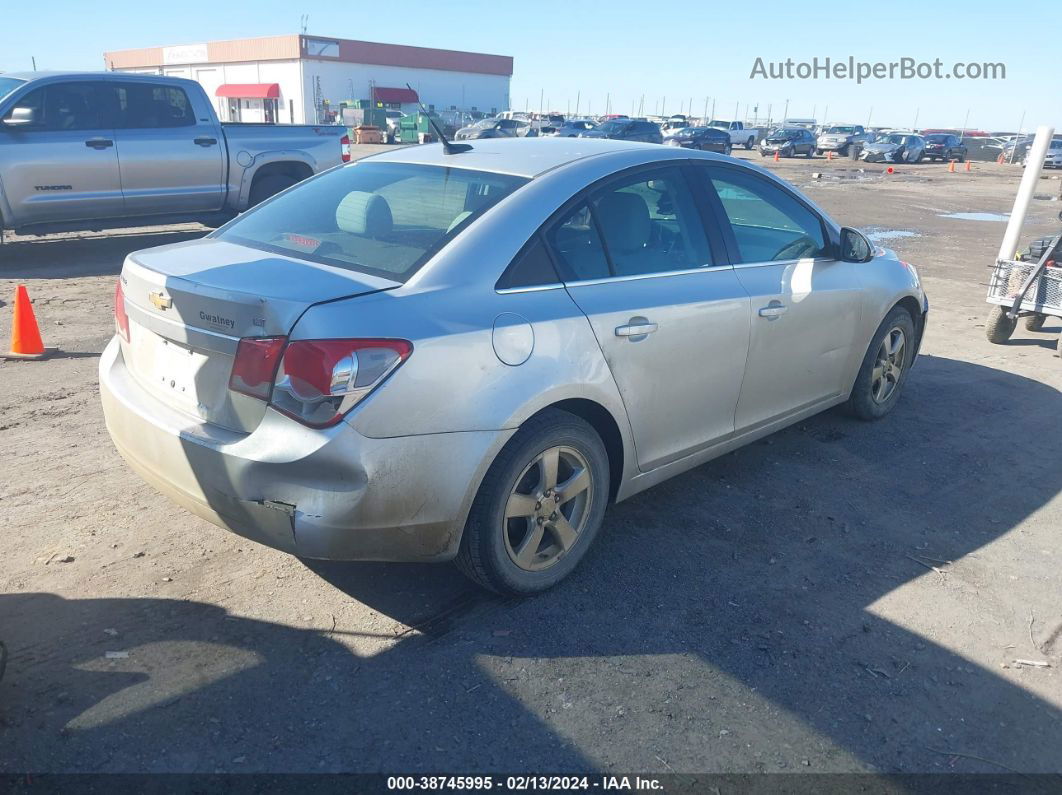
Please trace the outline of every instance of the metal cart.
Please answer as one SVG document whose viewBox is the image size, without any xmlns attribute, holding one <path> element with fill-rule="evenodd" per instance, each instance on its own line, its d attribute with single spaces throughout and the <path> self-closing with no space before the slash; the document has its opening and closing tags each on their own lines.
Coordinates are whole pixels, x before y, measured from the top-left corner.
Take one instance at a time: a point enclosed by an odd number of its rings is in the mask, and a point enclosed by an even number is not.
<svg viewBox="0 0 1062 795">
<path fill-rule="evenodd" d="M 991 343 L 1001 344 L 1007 342 L 1014 332 L 1019 317 L 1025 317 L 1025 327 L 1031 331 L 1039 331 L 1048 316 L 1062 318 L 1062 234 L 1041 242 L 1036 248 L 1042 250 L 1038 259 L 997 259 L 990 281 L 987 302 L 994 305 L 986 322 L 986 337 Z M 1058 343 L 1059 354 L 1062 355 L 1062 335 Z"/>
</svg>

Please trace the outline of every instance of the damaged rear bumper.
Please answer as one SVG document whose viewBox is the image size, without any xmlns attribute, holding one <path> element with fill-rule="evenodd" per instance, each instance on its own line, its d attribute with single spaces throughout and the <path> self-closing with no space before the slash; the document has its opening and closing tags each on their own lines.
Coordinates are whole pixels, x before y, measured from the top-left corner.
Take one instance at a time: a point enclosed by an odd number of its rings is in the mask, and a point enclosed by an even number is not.
<svg viewBox="0 0 1062 795">
<path fill-rule="evenodd" d="M 512 431 L 481 431 L 375 439 L 363 436 L 345 422 L 324 430 L 309 429 L 269 409 L 256 431 L 248 435 L 202 424 L 147 394 L 128 373 L 119 346 L 113 340 L 100 359 L 100 388 L 107 428 L 117 449 L 139 475 L 184 508 L 206 520 L 255 541 L 302 557 L 339 560 L 444 561 L 456 555 L 464 521 L 482 474 Z"/>
</svg>

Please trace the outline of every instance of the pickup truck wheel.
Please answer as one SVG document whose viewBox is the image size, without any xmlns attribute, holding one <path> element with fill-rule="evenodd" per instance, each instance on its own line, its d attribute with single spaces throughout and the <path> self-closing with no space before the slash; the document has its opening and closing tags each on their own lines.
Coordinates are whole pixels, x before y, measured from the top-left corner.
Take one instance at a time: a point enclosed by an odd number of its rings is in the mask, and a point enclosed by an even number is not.
<svg viewBox="0 0 1062 795">
<path fill-rule="evenodd" d="M 725 144 L 723 154 L 728 156 L 732 154 L 732 148 L 733 150 L 732 144 L 728 142 L 729 143 Z"/>
<path fill-rule="evenodd" d="M 485 476 L 470 511 L 455 562 L 460 570 L 483 587 L 506 595 L 523 596 L 545 591 L 569 574 L 585 556 L 601 526 L 609 491 L 609 462 L 603 442 L 593 428 L 581 418 L 564 411 L 551 409 L 526 422 L 501 450 Z"/>
<path fill-rule="evenodd" d="M 1017 320 L 1009 318 L 1004 307 L 997 305 L 992 307 L 986 322 L 985 330 L 987 340 L 994 344 L 1002 344 L 1008 341 L 1016 328 Z"/>
<path fill-rule="evenodd" d="M 251 188 L 249 198 L 249 207 L 253 207 L 299 181 L 289 176 L 281 174 L 276 174 L 263 177 L 254 181 Z"/>
<path fill-rule="evenodd" d="M 875 334 L 867 351 L 846 406 L 848 413 L 862 420 L 874 420 L 883 417 L 893 409 L 899 397 L 915 353 L 916 335 L 914 321 L 908 310 L 896 306 L 885 318 Z"/>
<path fill-rule="evenodd" d="M 754 137 L 750 136 L 746 141 L 744 145 L 746 150 L 751 150 L 753 147 L 755 142 Z"/>
</svg>

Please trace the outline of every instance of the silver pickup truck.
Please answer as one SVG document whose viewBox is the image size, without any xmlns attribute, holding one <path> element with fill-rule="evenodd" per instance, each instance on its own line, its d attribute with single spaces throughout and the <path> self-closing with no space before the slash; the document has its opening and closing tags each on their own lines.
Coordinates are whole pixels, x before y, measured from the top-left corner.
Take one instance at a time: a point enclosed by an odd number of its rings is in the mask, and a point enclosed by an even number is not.
<svg viewBox="0 0 1062 795">
<path fill-rule="evenodd" d="M 103 73 L 0 73 L 0 235 L 4 229 L 32 232 L 113 227 L 169 217 L 186 218 L 243 210 L 299 181 L 350 158 L 345 127 L 327 126 L 220 123 L 202 87 L 193 80 L 107 71 Z"/>
</svg>

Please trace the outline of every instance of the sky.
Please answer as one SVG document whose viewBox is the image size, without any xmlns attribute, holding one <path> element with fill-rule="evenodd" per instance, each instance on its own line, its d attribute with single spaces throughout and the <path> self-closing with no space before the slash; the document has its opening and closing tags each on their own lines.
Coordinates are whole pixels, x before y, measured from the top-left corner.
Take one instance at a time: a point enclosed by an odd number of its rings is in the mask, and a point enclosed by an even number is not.
<svg viewBox="0 0 1062 795">
<path fill-rule="evenodd" d="M 638 113 L 704 113 L 706 102 L 717 118 L 747 117 L 812 117 L 825 121 L 886 125 L 1016 131 L 1047 123 L 1062 128 L 1057 36 L 1049 33 L 1058 4 L 1035 0 L 1015 6 L 979 0 L 939 7 L 927 2 L 794 3 L 772 0 L 714 5 L 653 3 L 642 0 L 452 0 L 367 3 L 273 0 L 243 3 L 194 0 L 158 5 L 136 0 L 109 0 L 86 11 L 85 3 L 55 0 L 46 4 L 13 3 L 5 10 L 0 36 L 0 71 L 28 71 L 35 56 L 38 69 L 101 69 L 103 51 L 299 32 L 301 15 L 308 14 L 308 34 L 511 55 L 515 60 L 510 96 L 514 109 L 539 108 L 585 113 Z M 941 61 L 941 74 L 952 71 L 954 63 L 1003 63 L 1006 79 L 982 80 L 933 77 L 926 79 L 769 79 L 751 76 L 759 57 L 766 72 L 776 62 L 824 62 L 827 57 L 837 62 Z"/>
</svg>

